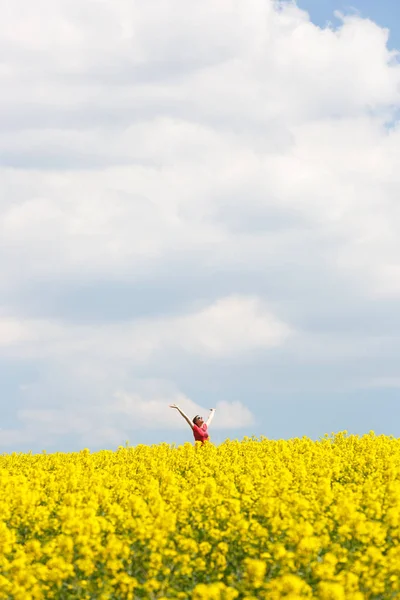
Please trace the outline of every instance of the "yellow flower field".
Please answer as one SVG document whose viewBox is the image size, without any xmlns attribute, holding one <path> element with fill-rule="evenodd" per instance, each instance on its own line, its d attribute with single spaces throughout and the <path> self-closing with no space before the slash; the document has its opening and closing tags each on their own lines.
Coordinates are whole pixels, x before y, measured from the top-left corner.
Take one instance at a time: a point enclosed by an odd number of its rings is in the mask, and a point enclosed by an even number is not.
<svg viewBox="0 0 400 600">
<path fill-rule="evenodd" d="M 341 434 L 314 442 L 306 438 L 281 441 L 249 439 L 195 447 L 189 443 L 177 448 L 165 444 L 91 453 L 87 450 L 69 454 L 14 454 L 0 456 L 0 599 L 158 599 L 175 598 L 199 600 L 270 599 L 300 600 L 306 598 L 333 600 L 389 599 L 400 597 L 400 440 L 371 434 L 360 437 Z"/>
</svg>

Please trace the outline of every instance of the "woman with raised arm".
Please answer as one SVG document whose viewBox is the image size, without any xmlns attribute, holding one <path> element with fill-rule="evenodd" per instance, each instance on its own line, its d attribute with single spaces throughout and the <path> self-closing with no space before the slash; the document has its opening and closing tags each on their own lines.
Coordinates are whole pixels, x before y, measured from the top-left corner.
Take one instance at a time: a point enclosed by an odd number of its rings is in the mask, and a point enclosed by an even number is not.
<svg viewBox="0 0 400 600">
<path fill-rule="evenodd" d="M 190 418 L 175 404 L 171 404 L 170 407 L 176 409 L 186 421 L 192 429 L 195 441 L 196 442 L 200 442 L 203 444 L 207 441 L 209 441 L 208 427 L 213 419 L 215 412 L 215 408 L 210 409 L 210 415 L 205 423 L 202 416 L 196 415 L 191 422 Z"/>
</svg>

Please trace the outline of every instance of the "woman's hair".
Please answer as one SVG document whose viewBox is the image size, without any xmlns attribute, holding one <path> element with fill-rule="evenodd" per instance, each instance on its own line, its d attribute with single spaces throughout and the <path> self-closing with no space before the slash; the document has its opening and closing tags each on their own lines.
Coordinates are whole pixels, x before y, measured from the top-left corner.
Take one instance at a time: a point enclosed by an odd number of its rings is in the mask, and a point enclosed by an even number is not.
<svg viewBox="0 0 400 600">
<path fill-rule="evenodd" d="M 193 419 L 193 423 L 195 424 L 197 419 L 202 418 L 198 415 L 196 415 Z"/>
</svg>

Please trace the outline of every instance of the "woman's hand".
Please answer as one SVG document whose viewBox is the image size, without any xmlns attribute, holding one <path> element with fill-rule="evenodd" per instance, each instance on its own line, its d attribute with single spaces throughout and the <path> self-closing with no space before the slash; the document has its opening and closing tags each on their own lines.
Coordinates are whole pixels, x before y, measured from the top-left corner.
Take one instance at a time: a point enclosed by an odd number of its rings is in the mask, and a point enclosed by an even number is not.
<svg viewBox="0 0 400 600">
<path fill-rule="evenodd" d="M 178 409 L 179 407 L 175 404 L 170 404 L 169 407 L 172 408 Z"/>
</svg>

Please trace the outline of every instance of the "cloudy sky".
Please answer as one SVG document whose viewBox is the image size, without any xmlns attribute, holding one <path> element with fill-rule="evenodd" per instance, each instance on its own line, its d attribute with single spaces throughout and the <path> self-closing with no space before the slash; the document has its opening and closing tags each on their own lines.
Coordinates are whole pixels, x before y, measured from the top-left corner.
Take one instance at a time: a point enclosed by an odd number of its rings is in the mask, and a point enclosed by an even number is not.
<svg viewBox="0 0 400 600">
<path fill-rule="evenodd" d="M 392 1 L 356 0 L 352 7 L 340 0 L 299 0 L 298 4 L 265 0 L 201 0 L 99 0 L 0 0 L 3 18 L 0 22 L 0 375 L 1 387 L 0 452 L 112 448 L 125 444 L 191 441 L 191 430 L 167 404 L 176 402 L 191 415 L 218 407 L 211 431 L 214 442 L 256 434 L 273 438 L 309 435 L 314 438 L 339 430 L 361 433 L 371 430 L 400 436 L 400 101 L 400 4 Z"/>
</svg>

